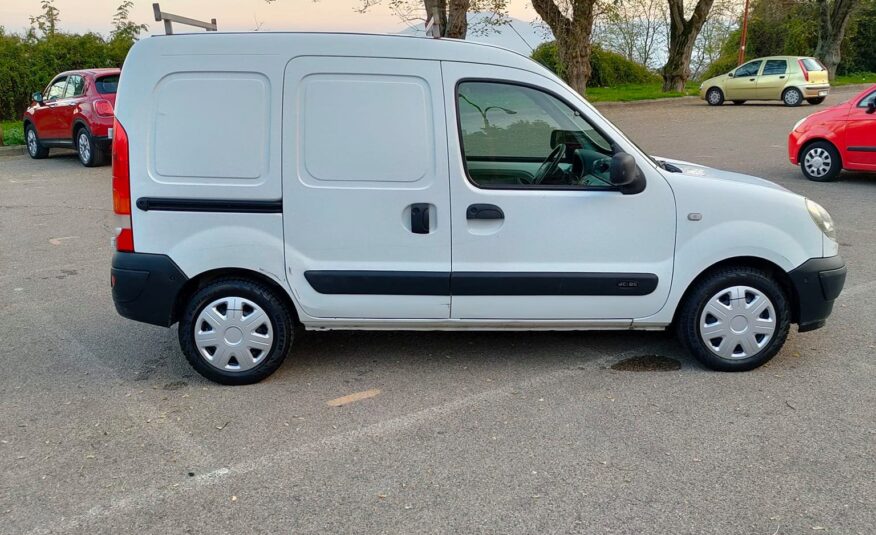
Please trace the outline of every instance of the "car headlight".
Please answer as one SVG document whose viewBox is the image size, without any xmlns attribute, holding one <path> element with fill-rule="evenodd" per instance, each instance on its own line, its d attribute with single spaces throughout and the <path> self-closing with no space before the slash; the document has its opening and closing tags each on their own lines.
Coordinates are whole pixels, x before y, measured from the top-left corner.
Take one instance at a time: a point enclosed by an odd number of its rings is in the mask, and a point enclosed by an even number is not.
<svg viewBox="0 0 876 535">
<path fill-rule="evenodd" d="M 808 199 L 806 199 L 806 206 L 809 213 L 815 223 L 826 236 L 835 241 L 836 241 L 836 231 L 834 223 L 830 215 L 822 206 L 815 202 Z"/>
<path fill-rule="evenodd" d="M 795 124 L 792 130 L 795 131 L 797 131 L 800 126 L 806 121 L 807 117 L 804 117 Z"/>
</svg>

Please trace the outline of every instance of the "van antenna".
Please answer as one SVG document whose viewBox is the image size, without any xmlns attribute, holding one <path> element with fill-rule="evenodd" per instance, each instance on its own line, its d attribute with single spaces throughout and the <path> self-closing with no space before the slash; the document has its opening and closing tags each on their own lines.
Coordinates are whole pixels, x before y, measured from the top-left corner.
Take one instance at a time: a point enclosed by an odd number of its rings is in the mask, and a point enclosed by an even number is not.
<svg viewBox="0 0 876 535">
<path fill-rule="evenodd" d="M 513 25 L 513 21 L 509 21 L 508 25 L 514 32 L 524 43 L 531 51 L 531 52 L 535 52 L 533 48 L 519 32 L 515 29 Z"/>
<path fill-rule="evenodd" d="M 158 3 L 153 3 L 153 8 L 155 21 L 164 21 L 165 35 L 172 35 L 173 31 L 172 22 L 206 29 L 208 31 L 218 31 L 216 18 L 211 19 L 211 22 L 206 22 L 161 11 Z"/>
</svg>

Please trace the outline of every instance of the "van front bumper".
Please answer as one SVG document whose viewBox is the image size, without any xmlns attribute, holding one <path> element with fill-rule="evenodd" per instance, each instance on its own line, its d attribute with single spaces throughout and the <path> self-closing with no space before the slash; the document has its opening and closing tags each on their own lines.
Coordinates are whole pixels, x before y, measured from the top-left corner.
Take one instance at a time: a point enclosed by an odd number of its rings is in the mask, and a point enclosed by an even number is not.
<svg viewBox="0 0 876 535">
<path fill-rule="evenodd" d="M 168 256 L 157 254 L 116 252 L 112 257 L 111 276 L 112 295 L 116 310 L 121 316 L 137 321 L 167 327 L 175 323 L 175 306 L 180 290 L 188 279 L 175 263 Z"/>
<path fill-rule="evenodd" d="M 799 333 L 814 330 L 824 326 L 827 318 L 831 313 L 835 299 L 839 296 L 843 288 L 847 272 L 846 264 L 840 255 L 831 257 L 810 259 L 789 273 L 796 295 L 796 317 Z"/>
</svg>

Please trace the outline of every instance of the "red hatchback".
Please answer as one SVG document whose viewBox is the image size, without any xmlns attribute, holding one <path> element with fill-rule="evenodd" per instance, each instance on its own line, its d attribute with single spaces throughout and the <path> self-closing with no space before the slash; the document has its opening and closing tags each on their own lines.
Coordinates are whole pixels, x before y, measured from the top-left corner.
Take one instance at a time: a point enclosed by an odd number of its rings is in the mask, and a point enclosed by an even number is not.
<svg viewBox="0 0 876 535">
<path fill-rule="evenodd" d="M 34 92 L 32 105 L 27 108 L 23 118 L 26 144 L 30 157 L 37 159 L 47 157 L 50 147 L 75 148 L 83 165 L 91 167 L 107 163 L 111 152 L 111 131 L 113 124 L 116 92 L 120 76 L 120 69 L 88 69 L 61 73 L 56 76 L 43 92 Z"/>
<path fill-rule="evenodd" d="M 797 123 L 790 134 L 788 143 L 789 157 L 792 164 L 800 166 L 804 175 L 812 181 L 832 181 L 843 169 L 859 171 L 876 171 L 876 84 L 848 101 L 810 115 Z"/>
</svg>

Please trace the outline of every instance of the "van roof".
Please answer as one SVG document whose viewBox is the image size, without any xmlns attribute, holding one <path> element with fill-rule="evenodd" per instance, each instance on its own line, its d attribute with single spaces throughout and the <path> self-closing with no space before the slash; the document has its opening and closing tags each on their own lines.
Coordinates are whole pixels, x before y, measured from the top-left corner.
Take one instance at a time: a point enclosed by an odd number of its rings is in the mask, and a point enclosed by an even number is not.
<svg viewBox="0 0 876 535">
<path fill-rule="evenodd" d="M 278 50 L 287 50 L 290 58 L 296 55 L 296 45 L 319 45 L 320 55 L 331 55 L 460 61 L 501 65 L 528 70 L 547 71 L 541 65 L 527 57 L 511 50 L 493 45 L 449 38 L 438 39 L 419 36 L 383 34 L 329 32 L 200 32 L 153 36 L 138 42 L 134 48 L 148 48 L 155 47 L 172 54 L 265 54 L 276 55 Z"/>
</svg>

